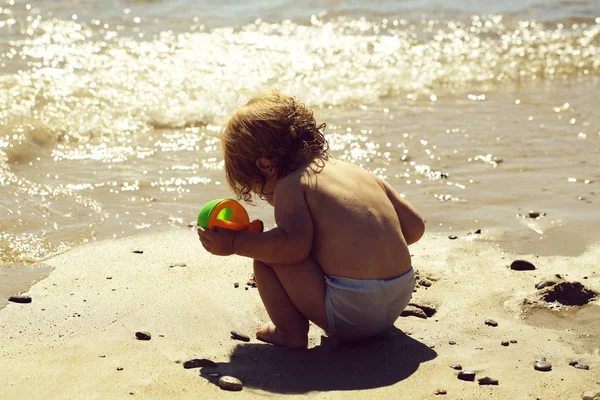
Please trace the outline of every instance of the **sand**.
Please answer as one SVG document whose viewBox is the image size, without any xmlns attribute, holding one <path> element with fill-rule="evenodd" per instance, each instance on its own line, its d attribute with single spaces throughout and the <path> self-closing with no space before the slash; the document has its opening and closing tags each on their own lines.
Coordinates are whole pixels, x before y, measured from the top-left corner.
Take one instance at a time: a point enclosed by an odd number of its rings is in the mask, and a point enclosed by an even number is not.
<svg viewBox="0 0 600 400">
<path fill-rule="evenodd" d="M 541 257 L 511 254 L 498 250 L 484 235 L 457 234 L 457 240 L 430 233 L 412 248 L 414 266 L 422 278 L 429 277 L 433 285 L 416 289 L 413 302 L 433 305 L 438 313 L 427 319 L 400 317 L 391 331 L 379 339 L 351 345 L 322 337 L 323 331 L 311 325 L 309 350 L 290 351 L 257 341 L 253 333 L 267 318 L 256 288 L 244 289 L 251 274 L 251 261 L 238 257 L 214 257 L 202 249 L 193 230 L 181 228 L 154 235 L 137 236 L 86 244 L 45 262 L 56 269 L 26 293 L 34 300 L 29 304 L 8 303 L 0 312 L 0 369 L 2 373 L 0 399 L 113 399 L 122 398 L 175 399 L 283 398 L 300 394 L 317 399 L 470 399 L 487 398 L 510 399 L 580 399 L 585 391 L 600 391 L 600 349 L 597 304 L 573 309 L 562 318 L 537 312 L 528 321 L 522 301 L 538 292 L 534 286 L 541 278 L 558 273 L 568 280 L 580 281 L 589 288 L 600 292 L 600 275 L 597 271 L 600 249 L 592 248 L 579 257 Z M 184 369 L 181 362 L 194 358 L 207 358 L 217 363 L 219 372 L 237 377 L 245 383 L 242 393 L 222 391 L 207 374 L 211 369 Z M 484 386 L 459 380 L 450 365 L 459 363 L 465 369 L 499 380 L 498 386 Z M 535 263 L 536 271 L 513 271 L 506 267 L 518 257 Z M 554 366 L 551 372 L 534 371 L 533 362 L 543 356 Z M 230 339 L 231 329 L 251 336 L 250 344 Z M 572 358 L 589 365 L 589 370 L 579 370 L 567 364 Z M 148 341 L 136 340 L 135 331 L 149 331 L 153 337 Z M 484 325 L 487 318 L 498 322 L 498 327 Z M 445 389 L 448 394 L 435 396 L 435 389 Z M 502 347 L 504 340 L 518 341 Z M 187 265 L 170 267 L 179 262 Z"/>
</svg>

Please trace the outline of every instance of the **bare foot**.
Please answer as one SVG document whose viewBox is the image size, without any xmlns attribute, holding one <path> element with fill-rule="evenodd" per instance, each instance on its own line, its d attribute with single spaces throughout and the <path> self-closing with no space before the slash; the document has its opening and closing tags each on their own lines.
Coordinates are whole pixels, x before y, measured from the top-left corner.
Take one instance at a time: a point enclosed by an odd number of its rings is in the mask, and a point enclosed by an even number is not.
<svg viewBox="0 0 600 400">
<path fill-rule="evenodd" d="M 256 338 L 262 341 L 285 347 L 291 349 L 303 349 L 307 348 L 308 342 L 308 336 L 305 334 L 299 334 L 284 332 L 278 328 L 271 322 L 262 326 L 256 333 Z"/>
</svg>

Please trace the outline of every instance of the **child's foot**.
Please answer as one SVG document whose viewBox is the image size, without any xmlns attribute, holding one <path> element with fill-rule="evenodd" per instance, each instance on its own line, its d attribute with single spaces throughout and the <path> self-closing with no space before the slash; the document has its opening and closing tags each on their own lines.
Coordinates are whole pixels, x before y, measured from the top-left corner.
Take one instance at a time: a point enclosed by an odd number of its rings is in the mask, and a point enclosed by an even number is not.
<svg viewBox="0 0 600 400">
<path fill-rule="evenodd" d="M 262 341 L 285 347 L 291 349 L 303 349 L 307 348 L 308 342 L 308 336 L 305 334 L 294 334 L 282 331 L 272 323 L 268 323 L 259 328 L 256 334 L 256 338 Z"/>
</svg>

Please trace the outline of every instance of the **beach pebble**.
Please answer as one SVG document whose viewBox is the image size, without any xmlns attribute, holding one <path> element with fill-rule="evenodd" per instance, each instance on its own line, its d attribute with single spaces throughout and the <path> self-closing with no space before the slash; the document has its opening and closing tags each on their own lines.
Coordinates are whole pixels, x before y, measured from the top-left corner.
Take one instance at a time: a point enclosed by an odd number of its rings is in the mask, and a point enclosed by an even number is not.
<svg viewBox="0 0 600 400">
<path fill-rule="evenodd" d="M 146 340 L 151 340 L 151 335 L 149 332 L 145 331 L 139 331 L 135 333 L 136 338 L 139 340 L 143 340 L 148 341 Z"/>
<path fill-rule="evenodd" d="M 457 236 L 453 235 L 449 235 L 448 238 L 451 240 L 453 240 L 457 239 Z"/>
<path fill-rule="evenodd" d="M 585 370 L 589 370 L 589 365 L 584 364 L 580 364 L 578 363 L 574 365 L 575 368 Z"/>
<path fill-rule="evenodd" d="M 588 391 L 590 392 L 585 392 L 582 396 L 582 400 L 600 400 L 600 391 L 596 392 Z"/>
<path fill-rule="evenodd" d="M 408 305 L 411 306 L 421 309 L 425 313 L 427 317 L 431 317 L 436 314 L 437 311 L 435 307 L 431 305 L 414 303 L 415 302 L 409 302 Z"/>
<path fill-rule="evenodd" d="M 503 346 L 509 346 L 509 341 L 502 341 L 501 344 Z"/>
<path fill-rule="evenodd" d="M 523 260 L 516 260 L 511 263 L 510 268 L 510 269 L 518 271 L 522 271 L 535 270 L 536 268 L 533 264 L 527 261 Z"/>
<path fill-rule="evenodd" d="M 541 359 L 536 361 L 534 365 L 534 369 L 540 371 L 547 372 L 552 370 L 552 365 L 543 358 Z"/>
<path fill-rule="evenodd" d="M 242 382 L 238 379 L 234 377 L 228 376 L 224 376 L 219 379 L 219 387 L 224 390 L 233 391 L 241 391 L 243 387 L 243 386 Z"/>
<path fill-rule="evenodd" d="M 485 324 L 489 326 L 495 327 L 498 326 L 498 323 L 495 321 L 491 319 L 487 319 L 486 321 L 485 319 Z"/>
<path fill-rule="evenodd" d="M 424 319 L 427 319 L 427 316 L 425 312 L 421 309 L 414 306 L 409 305 L 404 309 L 400 315 L 403 317 L 413 316 Z"/>
<path fill-rule="evenodd" d="M 574 366 L 578 364 L 578 361 L 576 360 L 571 360 L 570 362 L 569 360 L 569 365 L 572 366 Z"/>
<path fill-rule="evenodd" d="M 543 217 L 547 214 L 544 212 L 534 211 L 530 211 L 527 215 L 528 217 L 533 219 L 537 219 L 541 217 Z"/>
<path fill-rule="evenodd" d="M 32 301 L 32 298 L 29 296 L 23 296 L 17 295 L 19 296 L 10 296 L 8 299 L 8 301 L 16 303 L 20 303 L 24 304 L 33 302 Z"/>
<path fill-rule="evenodd" d="M 459 364 L 455 364 L 450 367 L 456 370 L 462 370 L 462 366 Z"/>
<path fill-rule="evenodd" d="M 457 376 L 459 380 L 468 381 L 474 381 L 475 379 L 475 372 L 469 371 L 460 371 Z"/>
<path fill-rule="evenodd" d="M 142 254 L 145 252 L 142 250 L 134 250 L 133 253 L 138 254 Z"/>
<path fill-rule="evenodd" d="M 445 395 L 447 394 L 447 390 L 445 389 L 436 389 L 434 392 L 435 395 Z"/>
<path fill-rule="evenodd" d="M 174 263 L 176 264 L 172 264 L 168 267 L 172 268 L 177 267 L 185 267 L 188 265 L 185 263 Z"/>
<path fill-rule="evenodd" d="M 238 288 L 239 287 L 239 283 L 238 282 L 234 282 L 234 288 Z"/>
<path fill-rule="evenodd" d="M 513 340 L 508 341 L 513 344 L 519 343 L 517 341 L 517 340 L 511 339 Z"/>
<path fill-rule="evenodd" d="M 238 340 L 246 342 L 250 342 L 250 337 L 246 335 L 235 331 L 231 331 L 231 338 L 235 340 Z"/>
<path fill-rule="evenodd" d="M 420 282 L 420 286 L 427 287 L 425 288 L 430 287 L 432 286 L 432 282 L 428 279 L 427 278 L 423 278 Z"/>
<path fill-rule="evenodd" d="M 449 343 L 451 345 L 455 345 L 458 343 L 454 340 L 450 340 Z"/>
<path fill-rule="evenodd" d="M 486 376 L 487 377 L 479 378 L 478 381 L 479 385 L 498 385 L 499 383 L 500 382 L 496 379 L 491 378 Z"/>
<path fill-rule="evenodd" d="M 121 371 L 124 369 L 121 367 L 117 367 L 117 371 Z"/>
<path fill-rule="evenodd" d="M 183 363 L 183 367 L 186 369 L 198 368 L 203 367 L 217 367 L 216 363 L 210 360 L 206 359 L 191 359 Z"/>
</svg>

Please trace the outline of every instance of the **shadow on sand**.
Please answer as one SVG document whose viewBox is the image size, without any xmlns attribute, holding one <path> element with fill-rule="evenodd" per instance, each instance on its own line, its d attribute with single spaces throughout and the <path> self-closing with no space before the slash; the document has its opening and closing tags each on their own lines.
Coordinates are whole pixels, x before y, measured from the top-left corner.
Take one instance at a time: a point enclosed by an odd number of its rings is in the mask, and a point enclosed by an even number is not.
<svg viewBox="0 0 600 400">
<path fill-rule="evenodd" d="M 290 351 L 268 344 L 252 344 L 238 345 L 231 354 L 229 363 L 218 363 L 217 367 L 203 367 L 199 374 L 216 385 L 219 377 L 211 377 L 210 374 L 217 372 L 221 375 L 230 375 L 239 378 L 246 388 L 253 388 L 276 393 L 299 394 L 313 391 L 352 390 L 368 389 L 392 385 L 412 375 L 422 363 L 433 359 L 438 355 L 426 345 L 412 338 L 396 328 L 392 328 L 389 332 L 379 337 L 359 342 L 339 342 L 334 339 L 322 337 L 321 344 L 306 351 Z"/>
</svg>

